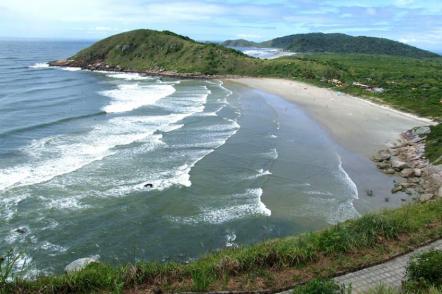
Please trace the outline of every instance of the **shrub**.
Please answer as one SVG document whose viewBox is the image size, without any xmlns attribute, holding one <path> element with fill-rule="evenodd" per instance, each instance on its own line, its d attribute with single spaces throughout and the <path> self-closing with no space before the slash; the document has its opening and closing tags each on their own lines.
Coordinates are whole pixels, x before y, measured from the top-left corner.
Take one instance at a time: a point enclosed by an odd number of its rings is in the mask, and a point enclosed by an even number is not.
<svg viewBox="0 0 442 294">
<path fill-rule="evenodd" d="M 20 254 L 16 253 L 15 251 L 11 249 L 4 256 L 0 256 L 0 286 L 5 285 L 8 281 L 13 279 L 14 277 L 14 271 L 17 263 L 20 257 Z"/>
<path fill-rule="evenodd" d="M 442 286 L 442 250 L 433 250 L 418 255 L 412 258 L 407 268 L 407 280 L 408 288 L 412 287 L 417 288 L 428 288 L 432 286 L 438 287 Z"/>
</svg>

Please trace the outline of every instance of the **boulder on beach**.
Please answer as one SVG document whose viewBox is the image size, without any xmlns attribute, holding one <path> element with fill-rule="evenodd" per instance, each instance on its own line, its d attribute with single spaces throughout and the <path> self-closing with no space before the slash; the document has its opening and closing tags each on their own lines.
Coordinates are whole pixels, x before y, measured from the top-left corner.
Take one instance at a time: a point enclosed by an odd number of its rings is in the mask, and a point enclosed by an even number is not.
<svg viewBox="0 0 442 294">
<path fill-rule="evenodd" d="M 89 264 L 94 263 L 98 263 L 98 261 L 100 257 L 99 255 L 94 255 L 94 256 L 83 258 L 78 259 L 72 262 L 65 267 L 65 272 L 67 273 L 71 273 L 79 271 L 87 267 Z"/>
<path fill-rule="evenodd" d="M 405 162 L 395 158 L 391 160 L 391 164 L 392 168 L 398 171 L 402 170 L 403 169 L 408 168 L 408 164 Z"/>
<path fill-rule="evenodd" d="M 414 134 L 419 135 L 426 135 L 430 134 L 431 130 L 429 126 L 420 126 L 422 127 L 417 127 L 412 130 Z"/>
<path fill-rule="evenodd" d="M 401 176 L 405 178 L 408 178 L 413 176 L 414 174 L 414 169 L 408 168 L 406 168 L 401 171 Z"/>
<path fill-rule="evenodd" d="M 434 194 L 425 193 L 427 194 L 421 194 L 419 197 L 419 201 L 422 202 L 428 201 L 432 199 L 433 195 Z"/>
</svg>

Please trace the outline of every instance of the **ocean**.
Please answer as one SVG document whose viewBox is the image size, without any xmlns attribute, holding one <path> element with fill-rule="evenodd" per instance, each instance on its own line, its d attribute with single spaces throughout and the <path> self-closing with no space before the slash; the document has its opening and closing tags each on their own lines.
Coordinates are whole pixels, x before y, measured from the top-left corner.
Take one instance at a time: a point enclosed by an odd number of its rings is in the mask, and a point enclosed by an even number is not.
<svg viewBox="0 0 442 294">
<path fill-rule="evenodd" d="M 279 97 L 233 83 L 216 80 L 186 80 L 144 76 L 133 73 L 93 72 L 72 68 L 54 68 L 47 66 L 48 61 L 68 57 L 91 43 L 84 42 L 15 41 L 0 41 L 0 253 L 12 248 L 21 253 L 19 265 L 27 277 L 61 272 L 68 263 L 78 258 L 97 255 L 106 263 L 117 264 L 147 260 L 185 262 L 214 250 L 253 243 L 266 239 L 311 231 L 355 217 L 366 211 L 379 208 L 361 193 L 365 188 L 367 176 L 360 172 L 368 163 L 335 143 L 327 132 L 297 106 Z M 375 167 L 366 172 L 379 183 Z M 384 180 L 383 189 L 390 189 L 390 180 Z"/>
</svg>

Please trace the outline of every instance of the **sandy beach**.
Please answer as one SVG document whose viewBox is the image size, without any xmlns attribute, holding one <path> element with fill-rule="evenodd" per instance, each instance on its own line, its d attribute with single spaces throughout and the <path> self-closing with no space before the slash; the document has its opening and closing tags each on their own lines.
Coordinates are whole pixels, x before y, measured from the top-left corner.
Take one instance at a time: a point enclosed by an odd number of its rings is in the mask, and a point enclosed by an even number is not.
<svg viewBox="0 0 442 294">
<path fill-rule="evenodd" d="M 318 122 L 342 145 L 352 151 L 370 157 L 378 150 L 398 138 L 400 133 L 413 127 L 432 124 L 431 120 L 403 112 L 356 97 L 325 88 L 321 88 L 301 82 L 289 80 L 266 78 L 240 78 L 228 80 L 280 96 L 294 102 L 306 110 L 309 115 Z"/>
</svg>

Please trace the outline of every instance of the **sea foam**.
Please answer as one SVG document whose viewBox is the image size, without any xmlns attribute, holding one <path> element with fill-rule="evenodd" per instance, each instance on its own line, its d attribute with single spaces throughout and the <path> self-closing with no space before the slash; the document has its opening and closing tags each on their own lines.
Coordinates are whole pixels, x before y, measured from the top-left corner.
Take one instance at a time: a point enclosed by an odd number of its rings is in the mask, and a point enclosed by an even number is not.
<svg viewBox="0 0 442 294">
<path fill-rule="evenodd" d="M 152 105 L 160 99 L 170 95 L 176 91 L 174 87 L 170 85 L 142 85 L 138 84 L 125 84 L 119 85 L 117 89 L 99 92 L 103 95 L 112 98 L 110 104 L 105 106 L 102 110 L 108 113 L 114 113 L 125 112 L 133 110 L 143 106 Z"/>
<path fill-rule="evenodd" d="M 250 216 L 257 215 L 270 216 L 271 212 L 262 201 L 261 199 L 263 192 L 262 188 L 254 188 L 252 189 L 247 189 L 245 193 L 229 195 L 223 196 L 226 199 L 225 203 L 234 203 L 235 205 L 219 208 L 213 208 L 203 207 L 201 213 L 195 216 L 189 217 L 185 217 L 171 218 L 177 222 L 191 224 L 202 223 L 219 224 Z"/>
</svg>

